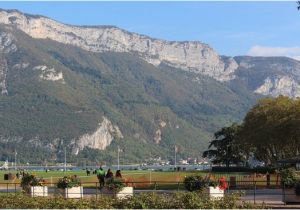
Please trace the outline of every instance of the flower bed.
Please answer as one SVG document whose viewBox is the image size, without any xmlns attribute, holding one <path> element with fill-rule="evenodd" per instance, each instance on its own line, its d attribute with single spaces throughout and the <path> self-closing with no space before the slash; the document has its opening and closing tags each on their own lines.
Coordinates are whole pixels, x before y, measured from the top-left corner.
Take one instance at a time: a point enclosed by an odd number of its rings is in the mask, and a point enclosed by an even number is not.
<svg viewBox="0 0 300 210">
<path fill-rule="evenodd" d="M 45 180 L 42 178 L 37 178 L 35 175 L 31 174 L 25 174 L 22 178 L 21 182 L 21 186 L 24 192 L 29 195 L 33 197 L 42 196 L 48 196 L 48 188 L 49 187 L 45 186 Z"/>
<path fill-rule="evenodd" d="M 64 198 L 82 198 L 83 196 L 83 188 L 80 181 L 77 177 L 76 175 L 72 176 L 66 176 L 60 179 L 59 180 L 57 184 L 57 188 L 61 190 Z"/>
<path fill-rule="evenodd" d="M 189 191 L 196 191 L 204 193 L 204 194 L 209 196 L 209 198 L 214 199 L 219 199 L 224 197 L 224 190 L 226 190 L 228 186 L 226 181 L 224 177 L 221 177 L 218 181 L 211 176 L 209 176 L 203 177 L 198 175 L 195 175 L 191 176 L 185 177 L 184 182 L 185 188 Z"/>
<path fill-rule="evenodd" d="M 107 180 L 106 181 L 104 187 L 101 191 L 104 195 L 108 195 L 114 197 L 120 198 L 120 199 L 133 196 L 133 187 L 131 187 L 125 186 L 125 185 L 122 179 L 116 178 L 111 178 Z"/>
</svg>

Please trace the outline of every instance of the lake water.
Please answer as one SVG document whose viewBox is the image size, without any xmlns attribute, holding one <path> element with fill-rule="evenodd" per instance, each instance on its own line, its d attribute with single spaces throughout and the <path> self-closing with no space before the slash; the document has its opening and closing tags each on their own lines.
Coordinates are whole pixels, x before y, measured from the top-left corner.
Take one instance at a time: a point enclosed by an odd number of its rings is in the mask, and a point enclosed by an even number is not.
<svg viewBox="0 0 300 210">
<path fill-rule="evenodd" d="M 174 165 L 149 165 L 145 166 L 137 165 L 120 165 L 119 168 L 121 170 L 144 170 L 165 171 L 174 171 Z M 177 165 L 177 167 L 180 167 L 180 170 L 188 170 L 188 171 L 192 170 L 196 170 L 201 171 L 208 170 L 212 169 L 210 165 Z M 53 170 L 64 170 L 64 166 L 22 166 L 17 168 L 20 168 L 18 169 L 37 170 L 46 170 L 44 169 Z M 94 170 L 98 168 L 100 166 L 88 166 L 84 167 L 72 166 L 66 166 L 67 170 L 77 171 L 81 170 L 90 169 Z M 108 170 L 106 169 L 110 168 L 113 170 L 117 170 L 119 166 L 115 165 L 111 165 L 113 166 L 103 166 L 102 168 Z"/>
</svg>

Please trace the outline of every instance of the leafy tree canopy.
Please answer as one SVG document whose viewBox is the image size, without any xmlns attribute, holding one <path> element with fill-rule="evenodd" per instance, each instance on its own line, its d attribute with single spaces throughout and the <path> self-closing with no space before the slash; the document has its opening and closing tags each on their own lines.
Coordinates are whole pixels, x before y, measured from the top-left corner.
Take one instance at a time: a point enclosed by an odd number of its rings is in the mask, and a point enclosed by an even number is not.
<svg viewBox="0 0 300 210">
<path fill-rule="evenodd" d="M 254 153 L 256 158 L 263 161 L 269 165 L 274 165 L 279 159 L 292 157 L 298 154 L 300 146 L 300 99 L 294 100 L 284 96 L 280 96 L 276 98 L 268 98 L 260 100 L 248 113 L 245 118 L 238 135 L 240 144 L 244 144 L 244 150 L 249 154 L 250 152 Z"/>
<path fill-rule="evenodd" d="M 222 128 L 221 130 L 217 131 L 214 135 L 214 140 L 211 141 L 207 151 L 204 152 L 203 155 L 205 157 L 213 158 L 213 163 L 217 163 L 226 164 L 227 167 L 229 167 L 230 163 L 239 163 L 243 161 L 243 154 L 240 152 L 238 142 L 235 141 L 239 126 L 238 124 L 232 124 L 231 126 Z"/>
</svg>

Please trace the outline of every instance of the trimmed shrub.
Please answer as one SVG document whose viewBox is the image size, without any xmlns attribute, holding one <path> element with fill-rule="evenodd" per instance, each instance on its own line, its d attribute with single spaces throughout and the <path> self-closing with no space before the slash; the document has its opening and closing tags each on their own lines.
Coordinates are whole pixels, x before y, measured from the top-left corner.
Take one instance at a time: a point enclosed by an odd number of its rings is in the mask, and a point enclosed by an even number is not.
<svg viewBox="0 0 300 210">
<path fill-rule="evenodd" d="M 284 169 L 280 171 L 281 180 L 281 184 L 283 187 L 283 184 L 286 188 L 290 188 L 294 187 L 297 181 L 297 175 L 295 171 L 296 170 L 288 169 Z"/>
</svg>

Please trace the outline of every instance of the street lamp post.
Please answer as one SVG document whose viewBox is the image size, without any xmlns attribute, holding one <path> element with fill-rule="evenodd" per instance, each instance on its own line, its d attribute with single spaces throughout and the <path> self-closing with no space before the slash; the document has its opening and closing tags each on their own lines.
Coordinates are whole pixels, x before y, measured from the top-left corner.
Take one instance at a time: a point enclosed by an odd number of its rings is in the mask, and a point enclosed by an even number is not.
<svg viewBox="0 0 300 210">
<path fill-rule="evenodd" d="M 17 151 L 15 149 L 15 170 L 17 170 Z"/>
<path fill-rule="evenodd" d="M 177 151 L 177 145 L 175 145 L 174 148 L 174 167 L 176 171 L 177 169 L 176 170 L 177 167 L 177 153 L 176 155 Z"/>
<path fill-rule="evenodd" d="M 120 156 L 119 158 L 120 149 L 118 145 L 117 157 L 118 165 L 117 164 L 117 168 L 119 171 L 120 159 L 119 161 Z"/>
<path fill-rule="evenodd" d="M 66 146 L 64 149 L 64 173 L 66 173 Z"/>
</svg>

